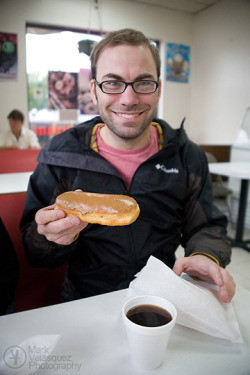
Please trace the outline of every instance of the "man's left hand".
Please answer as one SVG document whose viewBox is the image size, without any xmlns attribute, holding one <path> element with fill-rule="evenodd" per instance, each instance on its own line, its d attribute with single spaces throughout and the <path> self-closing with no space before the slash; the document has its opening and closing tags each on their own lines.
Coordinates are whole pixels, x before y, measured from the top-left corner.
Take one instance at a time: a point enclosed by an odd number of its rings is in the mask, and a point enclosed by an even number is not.
<svg viewBox="0 0 250 375">
<path fill-rule="evenodd" d="M 183 271 L 191 276 L 197 277 L 202 280 L 218 285 L 220 295 L 223 301 L 227 303 L 231 301 L 235 293 L 236 286 L 234 282 L 233 278 L 227 270 L 223 268 L 216 264 L 213 260 L 206 256 L 202 255 L 195 255 L 191 257 L 185 257 L 177 259 L 174 265 L 173 270 L 179 277 Z"/>
</svg>

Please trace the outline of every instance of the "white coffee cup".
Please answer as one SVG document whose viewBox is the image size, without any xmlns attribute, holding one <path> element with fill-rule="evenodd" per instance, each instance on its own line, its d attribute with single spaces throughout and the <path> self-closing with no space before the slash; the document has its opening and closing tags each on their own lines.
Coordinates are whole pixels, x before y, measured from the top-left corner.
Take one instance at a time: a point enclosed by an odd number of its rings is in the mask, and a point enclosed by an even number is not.
<svg viewBox="0 0 250 375">
<path fill-rule="evenodd" d="M 141 369 L 146 370 L 152 370 L 160 366 L 162 363 L 166 354 L 166 350 L 171 332 L 175 324 L 177 313 L 175 307 L 170 302 L 163 298 L 156 296 L 145 295 L 135 297 L 127 301 L 124 305 L 122 311 L 123 321 L 125 325 L 132 359 L 135 364 Z M 127 314 L 131 308 L 142 305 L 151 305 L 162 308 L 162 309 L 167 311 L 172 317 L 171 321 L 166 324 L 154 327 L 140 325 L 133 322 L 127 317 Z"/>
</svg>

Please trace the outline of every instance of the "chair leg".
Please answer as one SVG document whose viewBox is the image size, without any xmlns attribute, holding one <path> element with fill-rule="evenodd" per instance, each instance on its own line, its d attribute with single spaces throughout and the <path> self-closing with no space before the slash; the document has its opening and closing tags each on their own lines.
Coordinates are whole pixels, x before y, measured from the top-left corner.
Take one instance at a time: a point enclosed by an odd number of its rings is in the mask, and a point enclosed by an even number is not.
<svg viewBox="0 0 250 375">
<path fill-rule="evenodd" d="M 228 211 L 228 214 L 229 222 L 234 230 L 235 228 L 235 223 L 233 221 L 231 206 L 232 194 L 229 194 L 226 198 L 226 203 Z"/>
</svg>

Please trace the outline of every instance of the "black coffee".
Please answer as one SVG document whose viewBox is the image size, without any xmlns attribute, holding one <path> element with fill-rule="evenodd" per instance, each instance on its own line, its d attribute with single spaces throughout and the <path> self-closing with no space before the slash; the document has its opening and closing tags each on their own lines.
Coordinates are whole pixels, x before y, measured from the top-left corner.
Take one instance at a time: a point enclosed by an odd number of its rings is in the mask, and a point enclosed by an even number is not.
<svg viewBox="0 0 250 375">
<path fill-rule="evenodd" d="M 128 319 L 132 321 L 134 323 L 143 326 L 151 327 L 155 327 L 164 325 L 168 323 L 172 320 L 172 317 L 170 313 L 166 310 L 160 307 L 153 305 L 140 305 L 132 308 L 128 311 L 126 315 Z"/>
</svg>

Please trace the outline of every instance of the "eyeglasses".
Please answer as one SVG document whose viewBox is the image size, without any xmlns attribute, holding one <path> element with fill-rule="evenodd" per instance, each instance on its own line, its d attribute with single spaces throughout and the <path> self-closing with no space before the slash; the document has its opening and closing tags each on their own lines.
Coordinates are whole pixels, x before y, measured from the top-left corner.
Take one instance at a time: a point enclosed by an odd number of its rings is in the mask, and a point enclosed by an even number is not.
<svg viewBox="0 0 250 375">
<path fill-rule="evenodd" d="M 132 82 L 127 82 L 115 80 L 110 80 L 99 83 L 95 80 L 96 83 L 103 93 L 110 94 L 121 94 L 125 91 L 128 86 L 132 86 L 133 89 L 135 93 L 142 94 L 147 94 L 154 93 L 157 89 L 159 87 L 159 83 L 157 81 L 149 80 L 140 80 Z"/>
</svg>

